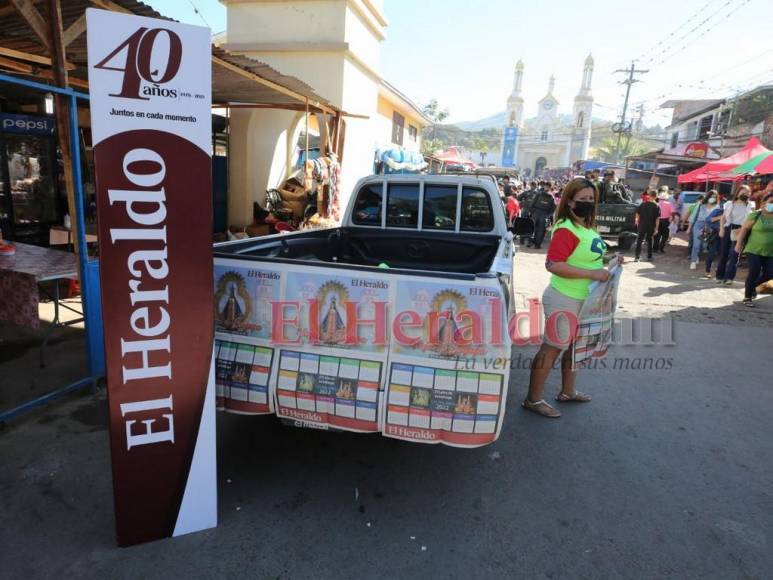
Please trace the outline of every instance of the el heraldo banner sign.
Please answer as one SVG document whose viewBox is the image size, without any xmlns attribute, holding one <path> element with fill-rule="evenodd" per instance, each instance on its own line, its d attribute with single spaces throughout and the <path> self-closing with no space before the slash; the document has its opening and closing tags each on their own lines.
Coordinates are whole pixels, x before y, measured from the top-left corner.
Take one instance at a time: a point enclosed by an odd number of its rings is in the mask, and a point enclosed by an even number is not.
<svg viewBox="0 0 773 580">
<path fill-rule="evenodd" d="M 216 526 L 216 477 L 213 350 L 211 146 L 211 74 L 210 31 L 205 28 L 93 9 L 86 12 L 91 116 L 96 172 L 102 305 L 106 356 L 112 464 L 118 544 L 128 545 Z"/>
</svg>

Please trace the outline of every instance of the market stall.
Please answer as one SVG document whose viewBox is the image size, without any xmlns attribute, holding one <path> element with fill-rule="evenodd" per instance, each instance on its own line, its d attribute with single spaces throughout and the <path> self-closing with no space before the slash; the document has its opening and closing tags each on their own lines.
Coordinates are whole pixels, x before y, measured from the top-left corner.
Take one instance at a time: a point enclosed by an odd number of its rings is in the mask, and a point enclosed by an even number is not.
<svg viewBox="0 0 773 580">
<path fill-rule="evenodd" d="M 98 261 L 89 258 L 85 251 L 75 254 L 46 249 L 21 243 L 14 243 L 12 247 L 5 247 L 5 256 L 0 258 L 0 288 L 5 289 L 2 319 L 13 324 L 36 328 L 38 323 L 39 282 L 54 281 L 54 295 L 55 317 L 42 345 L 41 354 L 41 365 L 44 361 L 43 351 L 51 330 L 64 324 L 59 321 L 59 280 L 79 278 L 80 282 L 82 318 L 76 322 L 85 321 L 88 376 L 9 409 L 0 411 L 0 424 L 28 410 L 88 385 L 95 387 L 97 379 L 104 373 L 104 356 L 102 346 L 102 328 L 99 298 Z M 55 93 L 65 98 L 69 115 L 68 132 L 61 137 L 61 142 L 69 145 L 75 214 L 74 229 L 76 248 L 86 248 L 86 229 L 83 198 L 83 186 L 77 114 L 77 99 L 88 99 L 87 95 L 72 90 L 0 74 L 0 86 L 19 86 L 31 91 Z"/>
<path fill-rule="evenodd" d="M 457 147 L 451 147 L 444 151 L 437 152 L 432 156 L 443 164 L 441 172 L 450 171 L 473 171 L 477 166 L 477 164 L 470 160 L 465 158 Z"/>
<path fill-rule="evenodd" d="M 733 181 L 739 179 L 739 175 L 733 173 L 733 169 L 759 155 L 770 151 L 763 146 L 757 137 L 752 137 L 741 150 L 732 155 L 726 157 L 715 161 L 711 161 L 700 167 L 688 173 L 678 176 L 678 184 L 691 183 L 697 183 L 717 181 Z"/>
<path fill-rule="evenodd" d="M 78 278 L 85 319 L 89 377 L 13 409 L 0 411 L 0 422 L 73 389 L 92 384 L 104 374 L 104 352 L 99 295 L 99 258 L 87 255 L 88 244 L 97 241 L 93 220 L 95 212 L 93 178 L 91 174 L 91 122 L 87 107 L 89 94 L 72 88 L 88 91 L 87 54 L 85 11 L 95 4 L 87 0 L 73 0 L 67 2 L 55 1 L 20 11 L 11 6 L 1 8 L 4 17 L 0 21 L 0 97 L 26 108 L 37 102 L 41 114 L 7 114 L 2 117 L 0 140 L 9 145 L 0 148 L 4 153 L 0 158 L 0 227 L 6 240 L 48 245 L 70 245 L 74 251 L 69 257 L 76 265 L 72 278 Z M 312 91 L 305 83 L 282 74 L 263 63 L 211 46 L 213 100 L 224 107 L 245 106 L 305 111 L 310 115 L 323 115 L 330 120 L 329 151 L 337 151 L 343 140 L 344 128 L 340 112 Z M 37 306 L 40 296 L 39 285 L 30 278 L 15 287 L 15 295 L 23 294 L 25 319 L 38 325 Z M 133 0 L 118 0 L 104 4 L 112 11 L 157 18 L 164 18 L 149 6 Z M 18 280 L 19 274 L 6 269 L 2 275 Z M 49 20 L 50 27 L 37 24 Z M 14 179 L 2 179 L 6 173 Z"/>
</svg>

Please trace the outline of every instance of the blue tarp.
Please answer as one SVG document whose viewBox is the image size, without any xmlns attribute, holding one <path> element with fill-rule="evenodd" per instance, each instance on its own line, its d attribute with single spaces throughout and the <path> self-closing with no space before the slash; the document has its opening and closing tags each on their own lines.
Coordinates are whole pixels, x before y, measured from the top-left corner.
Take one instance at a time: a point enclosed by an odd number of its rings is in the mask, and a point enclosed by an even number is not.
<svg viewBox="0 0 773 580">
<path fill-rule="evenodd" d="M 407 173 L 415 173 L 424 169 L 427 165 L 421 153 L 414 151 L 406 150 L 400 147 L 391 147 L 384 149 L 379 149 L 376 153 L 376 162 L 382 164 L 382 170 L 384 174 Z"/>
<path fill-rule="evenodd" d="M 623 168 L 620 166 L 605 162 L 592 160 L 587 160 L 582 162 L 581 171 L 591 171 L 595 169 L 601 169 L 612 166 L 618 168 Z"/>
</svg>

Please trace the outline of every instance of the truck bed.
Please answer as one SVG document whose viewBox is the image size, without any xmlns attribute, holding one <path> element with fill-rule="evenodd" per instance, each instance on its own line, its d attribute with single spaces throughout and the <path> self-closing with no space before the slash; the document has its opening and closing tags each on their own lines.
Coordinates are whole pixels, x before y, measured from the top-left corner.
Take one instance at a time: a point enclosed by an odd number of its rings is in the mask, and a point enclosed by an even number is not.
<svg viewBox="0 0 773 580">
<path fill-rule="evenodd" d="M 358 266 L 378 266 L 384 262 L 391 268 L 471 274 L 485 273 L 489 271 L 500 241 L 499 236 L 450 232 L 435 232 L 370 228 L 340 227 L 331 229 L 299 232 L 223 243 L 215 246 L 215 255 L 221 257 L 246 258 L 253 257 L 261 260 L 276 261 L 320 262 Z"/>
</svg>

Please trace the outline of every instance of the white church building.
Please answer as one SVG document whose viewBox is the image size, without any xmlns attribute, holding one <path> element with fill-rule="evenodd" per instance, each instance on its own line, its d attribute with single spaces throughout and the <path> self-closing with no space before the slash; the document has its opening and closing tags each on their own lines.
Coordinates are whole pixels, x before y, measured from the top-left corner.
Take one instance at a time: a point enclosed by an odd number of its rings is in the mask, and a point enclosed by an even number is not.
<svg viewBox="0 0 773 580">
<path fill-rule="evenodd" d="M 519 60 L 516 66 L 513 90 L 507 101 L 506 118 L 500 164 L 505 167 L 516 167 L 522 170 L 529 170 L 530 176 L 538 175 L 543 169 L 569 167 L 575 162 L 587 158 L 591 135 L 591 124 L 593 101 L 591 93 L 591 83 L 594 65 L 593 57 L 589 55 L 585 60 L 580 89 L 575 98 L 571 122 L 562 121 L 558 113 L 559 102 L 554 94 L 555 78 L 550 76 L 547 94 L 538 103 L 538 110 L 536 118 L 523 120 L 524 101 L 521 95 L 524 70 L 523 62 Z"/>
</svg>

